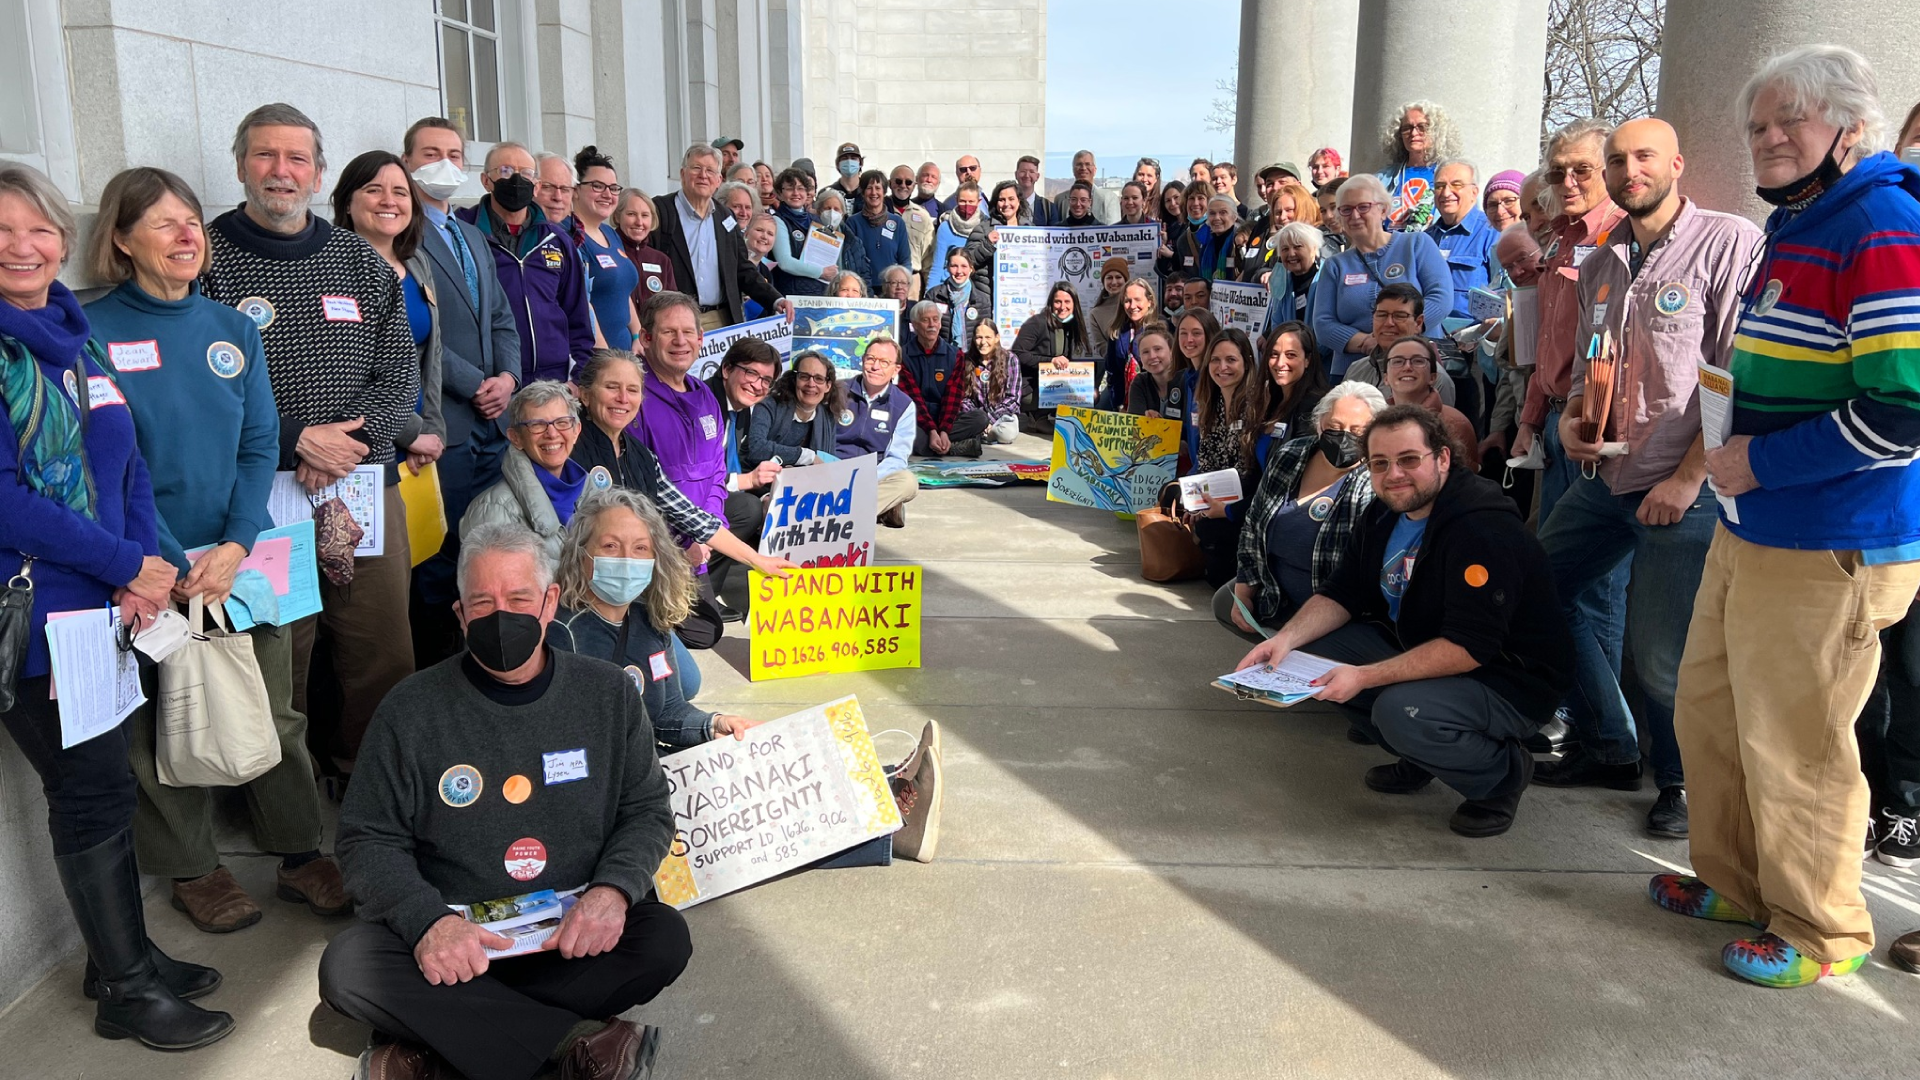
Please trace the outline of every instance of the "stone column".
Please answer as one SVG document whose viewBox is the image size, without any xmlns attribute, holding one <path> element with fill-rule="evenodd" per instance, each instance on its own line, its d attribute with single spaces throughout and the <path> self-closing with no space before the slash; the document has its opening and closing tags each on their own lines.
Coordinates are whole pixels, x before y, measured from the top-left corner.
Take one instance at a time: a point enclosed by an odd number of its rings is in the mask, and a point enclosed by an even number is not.
<svg viewBox="0 0 1920 1080">
<path fill-rule="evenodd" d="M 1241 175 L 1241 200 L 1253 204 L 1257 170 L 1277 161 L 1290 160 L 1305 171 L 1309 154 L 1322 146 L 1332 146 L 1347 157 L 1353 112 L 1355 50 L 1360 0 L 1242 0 L 1234 156 Z"/>
<path fill-rule="evenodd" d="M 1380 133 L 1408 100 L 1426 99 L 1444 108 L 1462 134 L 1462 154 L 1476 164 L 1482 176 L 1507 168 L 1529 170 L 1539 161 L 1539 132 L 1542 113 L 1547 7 L 1545 0 L 1492 0 L 1469 7 L 1443 0 L 1360 0 L 1353 99 L 1351 172 L 1376 171 L 1387 165 Z"/>
<path fill-rule="evenodd" d="M 768 50 L 770 74 L 770 144 L 767 158 L 777 172 L 805 152 L 805 42 L 802 0 L 768 0 Z"/>
<path fill-rule="evenodd" d="M 1754 196 L 1751 164 L 1744 133 L 1745 116 L 1735 116 L 1736 99 L 1746 80 L 1768 57 L 1802 44 L 1830 42 L 1857 49 L 1873 64 L 1879 83 L 1881 107 L 1887 118 L 1886 145 L 1898 137 L 1898 127 L 1920 96 L 1920 21 L 1897 13 L 1880 0 L 1826 0 L 1818 5 L 1775 0 L 1729 5 L 1713 0 L 1670 0 L 1665 26 L 1657 114 L 1674 125 L 1687 166 L 1682 186 L 1686 194 L 1708 208 L 1744 214 L 1759 222 L 1770 208 Z"/>
</svg>

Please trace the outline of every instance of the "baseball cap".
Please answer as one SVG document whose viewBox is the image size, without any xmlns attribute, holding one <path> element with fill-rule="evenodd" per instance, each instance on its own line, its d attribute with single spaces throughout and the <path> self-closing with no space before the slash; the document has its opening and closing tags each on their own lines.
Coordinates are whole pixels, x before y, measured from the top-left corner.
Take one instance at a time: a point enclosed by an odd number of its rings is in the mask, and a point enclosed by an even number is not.
<svg viewBox="0 0 1920 1080">
<path fill-rule="evenodd" d="M 730 146 L 737 150 L 744 150 L 744 141 L 737 136 L 724 135 L 714 140 L 711 145 L 715 150 Z"/>
<path fill-rule="evenodd" d="M 1300 179 L 1301 175 L 1297 166 L 1288 161 L 1281 161 L 1267 166 L 1261 169 L 1258 175 L 1263 178 L 1274 173 L 1280 173 L 1291 177 L 1296 180 Z"/>
<path fill-rule="evenodd" d="M 836 163 L 849 157 L 863 160 L 863 156 L 856 144 L 850 142 L 839 145 L 835 159 Z"/>
</svg>

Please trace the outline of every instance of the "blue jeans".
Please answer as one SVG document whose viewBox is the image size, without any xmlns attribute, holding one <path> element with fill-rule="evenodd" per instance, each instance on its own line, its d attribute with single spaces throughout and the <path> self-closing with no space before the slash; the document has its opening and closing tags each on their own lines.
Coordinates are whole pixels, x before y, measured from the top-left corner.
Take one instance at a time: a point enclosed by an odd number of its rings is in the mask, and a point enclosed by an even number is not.
<svg viewBox="0 0 1920 1080">
<path fill-rule="evenodd" d="M 1562 414 L 1561 410 L 1552 410 L 1547 414 L 1543 431 L 1545 467 L 1539 479 L 1539 499 L 1537 526 L 1543 532 L 1554 507 L 1571 486 L 1583 479 L 1580 464 L 1569 459 L 1564 451 L 1559 431 Z"/>
<path fill-rule="evenodd" d="M 703 683 L 702 675 L 696 661 L 676 632 L 670 635 L 674 657 L 673 662 L 680 679 L 682 696 L 690 702 L 698 693 Z"/>
<path fill-rule="evenodd" d="M 1606 630 L 1590 617 L 1590 607 L 1617 609 L 1618 579 L 1630 576 L 1624 635 L 1643 697 L 1650 738 L 1650 761 L 1658 787 L 1681 785 L 1685 779 L 1672 725 L 1678 671 L 1717 514 L 1714 496 L 1705 486 L 1677 524 L 1646 527 L 1635 518 L 1646 492 L 1614 496 L 1602 481 L 1582 479 L 1567 490 L 1541 534 L 1575 641 L 1575 686 L 1569 700 L 1573 734 L 1581 748 L 1605 764 L 1627 764 L 1640 760 L 1638 733 L 1619 679 L 1620 629 Z"/>
</svg>

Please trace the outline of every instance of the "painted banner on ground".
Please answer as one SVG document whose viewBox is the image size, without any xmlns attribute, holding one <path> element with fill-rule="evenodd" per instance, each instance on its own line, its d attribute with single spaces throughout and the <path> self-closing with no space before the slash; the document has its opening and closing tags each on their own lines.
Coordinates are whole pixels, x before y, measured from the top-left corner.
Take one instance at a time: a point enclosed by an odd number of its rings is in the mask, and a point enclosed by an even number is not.
<svg viewBox="0 0 1920 1080">
<path fill-rule="evenodd" d="M 1210 311 L 1220 323 L 1222 329 L 1237 328 L 1254 338 L 1263 332 L 1269 296 L 1268 287 L 1250 283 L 1217 281 L 1212 283 L 1210 293 Z"/>
<path fill-rule="evenodd" d="M 780 354 L 783 368 L 792 353 L 792 336 L 793 324 L 782 314 L 729 326 L 704 334 L 698 356 L 689 377 L 704 381 L 715 373 L 726 353 L 736 342 L 745 338 L 757 338 L 773 346 Z"/>
<path fill-rule="evenodd" d="M 887 333 L 897 340 L 901 338 L 899 302 L 889 299 L 842 298 L 823 296 L 795 296 L 790 298 L 795 308 L 791 347 L 793 352 L 817 351 L 831 360 L 841 378 L 850 377 L 860 371 L 859 356 L 867 343 L 880 333 Z"/>
<path fill-rule="evenodd" d="M 1048 461 L 1001 460 L 957 463 L 935 460 L 914 462 L 910 467 L 922 487 L 950 487 L 973 486 L 997 487 L 1016 482 L 1046 483 L 1050 469 Z"/>
<path fill-rule="evenodd" d="M 1127 513 L 1155 505 L 1161 488 L 1175 479 L 1181 434 L 1180 421 L 1062 406 L 1056 412 L 1053 447 L 1047 494 L 1048 500 Z"/>
<path fill-rule="evenodd" d="M 1160 225 L 1153 223 L 1082 228 L 1000 227 L 995 251 L 994 318 L 1003 340 L 1010 343 L 1024 321 L 1044 308 L 1049 287 L 1057 280 L 1068 280 L 1080 298 L 1082 313 L 1091 312 L 1101 294 L 1101 264 L 1118 255 L 1130 266 L 1129 276 L 1142 277 L 1159 286 L 1153 262 L 1160 243 Z"/>
<path fill-rule="evenodd" d="M 675 834 L 670 851 L 653 877 L 660 900 L 680 910 L 796 869 L 898 830 L 903 823 L 869 736 L 857 699 L 850 696 L 754 727 L 741 739 L 719 739 L 661 758 L 675 820 Z"/>
<path fill-rule="evenodd" d="M 801 570 L 784 578 L 750 574 L 750 680 L 757 681 L 835 672 L 920 667 L 922 570 L 918 565 Z"/>
<path fill-rule="evenodd" d="M 877 503 L 877 456 L 871 455 L 783 469 L 770 491 L 759 547 L 762 554 L 785 557 L 804 567 L 866 566 L 870 561 L 876 533 Z"/>
</svg>

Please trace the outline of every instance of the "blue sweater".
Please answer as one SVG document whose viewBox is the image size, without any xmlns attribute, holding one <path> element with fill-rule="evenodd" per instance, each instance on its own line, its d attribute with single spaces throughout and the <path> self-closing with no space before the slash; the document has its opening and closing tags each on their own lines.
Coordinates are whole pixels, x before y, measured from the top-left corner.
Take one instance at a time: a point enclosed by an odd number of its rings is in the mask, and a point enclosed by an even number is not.
<svg viewBox="0 0 1920 1080">
<path fill-rule="evenodd" d="M 1351 248 L 1326 259 L 1311 296 L 1311 324 L 1320 345 L 1332 352 L 1332 376 L 1337 380 L 1351 362 L 1362 354 L 1346 352 L 1346 345 L 1356 334 L 1372 332 L 1372 307 L 1379 290 L 1387 284 L 1412 284 L 1424 294 L 1426 336 L 1442 337 L 1442 322 L 1453 309 L 1454 288 L 1451 270 L 1431 237 L 1422 232 L 1391 232 L 1386 245 L 1370 255 Z"/>
<path fill-rule="evenodd" d="M 881 225 L 874 225 L 859 213 L 849 213 L 844 227 L 849 243 L 860 245 L 864 255 L 863 264 L 856 264 L 871 293 L 878 295 L 880 287 L 879 274 L 889 266 L 896 264 L 911 269 L 911 254 L 904 220 L 896 213 L 888 211 Z M 843 257 L 842 264 L 848 266 L 851 261 Z"/>
<path fill-rule="evenodd" d="M 133 418 L 104 369 L 89 356 L 86 366 L 92 391 L 101 394 L 99 407 L 93 409 L 83 445 L 96 487 L 94 520 L 32 490 L 19 473 L 18 438 L 5 409 L 0 407 L 0 572 L 10 577 L 18 571 L 24 553 L 36 558 L 32 573 L 36 593 L 23 677 L 47 675 L 50 666 L 44 628 L 46 614 L 100 607 L 110 602 L 113 592 L 137 578 L 144 557 L 159 554 L 152 492 L 146 469 L 137 450 Z M 66 368 L 35 357 L 41 371 L 57 387 L 62 385 Z"/>
<path fill-rule="evenodd" d="M 278 454 L 278 420 L 260 336 L 253 322 L 237 310 L 194 293 L 179 302 L 155 298 L 130 281 L 85 307 L 95 340 L 101 346 L 132 412 L 140 450 L 151 476 L 160 553 L 184 572 L 189 568 L 184 549 L 231 541 L 251 549 L 259 532 L 272 526 L 266 505 Z"/>
</svg>

